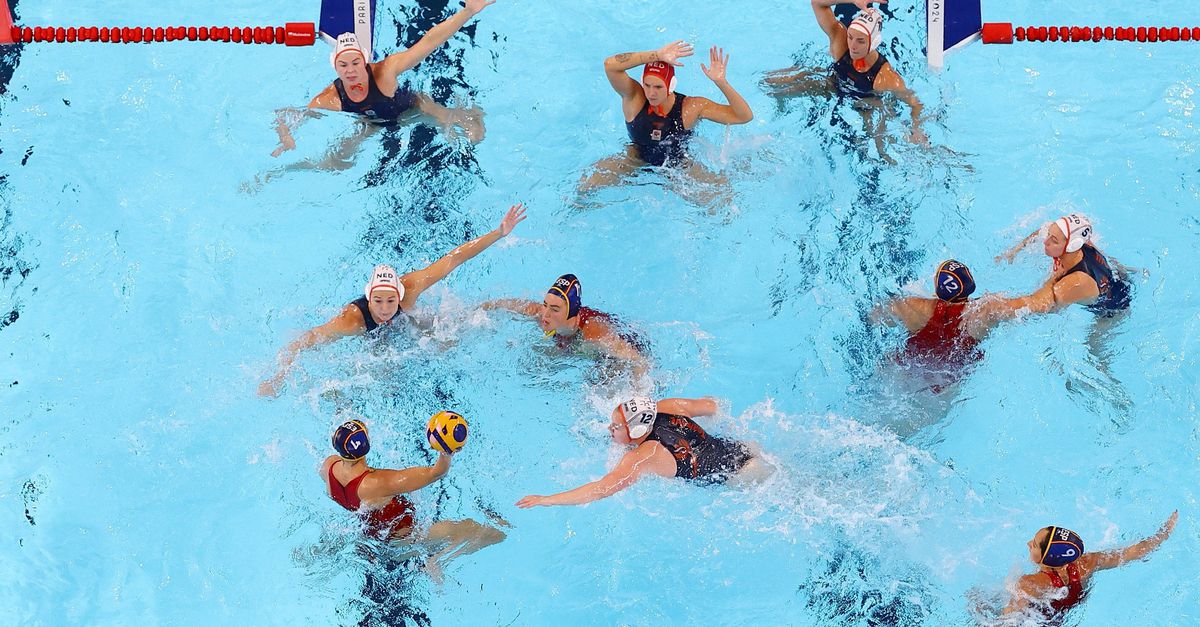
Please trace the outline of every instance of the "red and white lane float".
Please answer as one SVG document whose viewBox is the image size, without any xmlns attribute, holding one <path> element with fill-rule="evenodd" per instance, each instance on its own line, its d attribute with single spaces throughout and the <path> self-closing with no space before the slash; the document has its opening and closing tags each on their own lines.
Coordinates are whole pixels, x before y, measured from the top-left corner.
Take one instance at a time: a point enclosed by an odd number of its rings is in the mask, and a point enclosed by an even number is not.
<svg viewBox="0 0 1200 627">
<path fill-rule="evenodd" d="M 981 0 L 926 0 L 927 45 L 926 52 L 929 65 L 935 68 L 943 68 L 946 53 L 963 47 L 978 39 L 987 44 L 1011 44 L 1015 42 L 1091 42 L 1110 41 L 1167 42 L 1200 40 L 1200 27 L 1164 26 L 1015 26 L 1008 22 L 982 22 Z"/>
</svg>

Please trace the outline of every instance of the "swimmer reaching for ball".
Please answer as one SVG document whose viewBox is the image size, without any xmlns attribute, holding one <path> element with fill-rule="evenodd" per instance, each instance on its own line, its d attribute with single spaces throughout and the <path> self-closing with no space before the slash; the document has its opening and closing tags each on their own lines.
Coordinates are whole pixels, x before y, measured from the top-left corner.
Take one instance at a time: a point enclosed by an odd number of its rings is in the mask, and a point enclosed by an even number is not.
<svg viewBox="0 0 1200 627">
<path fill-rule="evenodd" d="M 632 364 L 635 378 L 640 378 L 648 369 L 647 355 L 648 349 L 646 344 L 613 316 L 581 304 L 582 287 L 575 275 L 565 274 L 558 278 L 549 289 L 541 303 L 522 299 L 503 299 L 488 301 L 480 305 L 484 310 L 503 309 L 536 319 L 546 337 L 553 337 L 558 348 L 565 351 L 578 348 L 581 344 L 596 347 L 605 354 Z"/>
<path fill-rule="evenodd" d="M 1155 535 L 1122 549 L 1087 553 L 1079 536 L 1072 531 L 1061 527 L 1046 527 L 1038 531 L 1028 543 L 1030 561 L 1040 566 L 1037 573 L 1023 576 L 1017 581 L 1011 599 L 1003 611 L 1003 615 L 1020 614 L 1025 618 L 1058 624 L 1069 610 L 1083 601 L 1087 593 L 1091 577 L 1098 571 L 1115 568 L 1129 562 L 1141 560 L 1157 549 L 1172 533 L 1178 518 L 1178 512 L 1174 512 Z"/>
<path fill-rule="evenodd" d="M 396 544 L 431 551 L 424 566 L 435 580 L 440 581 L 442 566 L 453 558 L 471 553 L 505 540 L 503 531 L 470 519 L 432 522 L 424 533 L 419 531 L 413 505 L 404 495 L 425 487 L 443 478 L 451 467 L 451 453 L 441 449 L 434 465 L 414 467 L 401 470 L 378 469 L 368 466 L 365 459 L 371 447 L 366 425 L 361 420 L 350 420 L 339 426 L 332 435 L 332 443 L 337 455 L 326 457 L 318 473 L 326 483 L 327 494 L 338 504 L 361 517 L 368 536 Z"/>
<path fill-rule="evenodd" d="M 364 296 L 344 305 L 339 314 L 324 324 L 307 331 L 281 351 L 278 358 L 279 368 L 272 378 L 260 384 L 258 391 L 260 396 L 276 396 L 300 351 L 348 336 L 367 334 L 392 323 L 398 313 L 412 310 L 421 294 L 444 278 L 463 263 L 477 255 L 510 233 L 516 225 L 525 219 L 525 207 L 519 203 L 509 209 L 498 228 L 480 237 L 459 246 L 430 266 L 399 276 L 391 266 L 383 265 L 376 266 L 364 290 Z"/>
<path fill-rule="evenodd" d="M 307 105 L 308 110 L 340 111 L 358 114 L 373 122 L 394 122 L 413 109 L 430 117 L 444 128 L 458 126 L 473 143 L 483 139 L 482 112 L 477 109 L 465 110 L 452 110 L 438 104 L 430 96 L 399 86 L 399 75 L 419 64 L 494 0 L 466 0 L 464 8 L 431 29 L 411 48 L 388 56 L 378 63 L 371 64 L 367 62 L 365 53 L 353 33 L 344 33 L 338 36 L 336 45 L 330 59 L 338 78 Z M 280 110 L 276 128 L 281 142 L 271 156 L 277 156 L 296 147 L 291 132 L 308 117 L 289 109 Z M 376 129 L 377 125 L 369 125 L 368 130 L 357 137 L 358 143 Z M 338 153 L 353 150 L 352 146 L 342 148 Z"/>
<path fill-rule="evenodd" d="M 612 495 L 634 484 L 644 476 L 677 477 L 708 484 L 745 484 L 763 481 L 775 469 L 763 459 L 758 444 L 751 442 L 740 442 L 710 435 L 694 421 L 694 417 L 714 415 L 719 409 L 714 398 L 689 399 L 673 398 L 657 401 L 643 397 L 632 399 L 618 406 L 610 416 L 609 432 L 613 441 L 633 448 L 602 478 L 574 489 L 548 496 L 528 495 L 515 504 L 522 507 L 586 504 Z"/>
</svg>

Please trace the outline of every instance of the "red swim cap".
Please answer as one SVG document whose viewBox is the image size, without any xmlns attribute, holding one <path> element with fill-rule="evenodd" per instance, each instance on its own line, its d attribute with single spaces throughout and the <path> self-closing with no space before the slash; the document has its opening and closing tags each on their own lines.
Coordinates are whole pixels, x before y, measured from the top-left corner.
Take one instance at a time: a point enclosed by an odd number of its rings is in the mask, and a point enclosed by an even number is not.
<svg viewBox="0 0 1200 627">
<path fill-rule="evenodd" d="M 669 92 L 674 92 L 675 88 L 675 69 L 672 65 L 661 62 L 653 62 L 645 64 L 642 79 L 643 83 L 646 78 L 652 76 L 660 78 L 667 87 Z"/>
</svg>

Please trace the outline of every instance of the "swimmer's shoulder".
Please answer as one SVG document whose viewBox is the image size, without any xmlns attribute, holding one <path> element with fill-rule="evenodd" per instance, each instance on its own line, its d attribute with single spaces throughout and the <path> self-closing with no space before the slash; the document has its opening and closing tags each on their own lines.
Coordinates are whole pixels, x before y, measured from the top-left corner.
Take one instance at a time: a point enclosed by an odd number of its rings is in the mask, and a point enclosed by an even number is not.
<svg viewBox="0 0 1200 627">
<path fill-rule="evenodd" d="M 326 477 L 333 463 L 335 463 L 339 459 L 336 455 L 331 455 L 326 458 L 322 463 L 318 469 L 318 473 L 322 478 Z"/>
<path fill-rule="evenodd" d="M 911 296 L 896 299 L 892 305 L 892 311 L 912 334 L 922 329 L 933 315 L 937 300 L 932 298 Z"/>
<path fill-rule="evenodd" d="M 327 87 L 311 100 L 307 106 L 311 109 L 318 109 L 336 111 L 342 111 L 341 104 L 341 100 L 333 83 L 330 83 Z"/>
<path fill-rule="evenodd" d="M 897 91 L 905 89 L 906 85 L 903 79 L 894 69 L 890 61 L 885 58 L 885 61 L 881 67 L 872 84 L 873 88 L 880 91 Z"/>
</svg>

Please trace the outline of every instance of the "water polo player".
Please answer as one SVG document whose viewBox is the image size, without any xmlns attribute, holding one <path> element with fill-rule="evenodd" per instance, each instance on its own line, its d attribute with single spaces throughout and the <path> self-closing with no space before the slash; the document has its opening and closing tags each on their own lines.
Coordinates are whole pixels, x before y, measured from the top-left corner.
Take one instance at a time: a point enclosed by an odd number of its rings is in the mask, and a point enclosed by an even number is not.
<svg viewBox="0 0 1200 627">
<path fill-rule="evenodd" d="M 499 226 L 495 230 L 459 246 L 430 266 L 401 276 L 391 266 L 383 265 L 376 266 L 364 289 L 364 296 L 346 304 L 336 316 L 324 324 L 307 331 L 281 351 L 278 358 L 279 366 L 277 373 L 259 386 L 259 395 L 275 397 L 300 351 L 334 341 L 343 337 L 373 332 L 392 323 L 398 313 L 412 310 L 421 294 L 468 260 L 474 257 L 510 233 L 516 225 L 525 219 L 525 207 L 519 203 L 509 209 Z"/>
<path fill-rule="evenodd" d="M 1096 553 L 1085 553 L 1082 539 L 1074 532 L 1061 527 L 1046 527 L 1038 531 L 1028 544 L 1030 560 L 1040 568 L 1037 573 L 1022 576 L 1016 583 L 1010 602 L 1003 610 L 1003 614 L 1025 614 L 1027 618 L 1035 618 L 1056 623 L 1062 620 L 1066 612 L 1083 601 L 1088 591 L 1089 580 L 1096 572 L 1117 567 L 1129 562 L 1143 559 L 1159 547 L 1173 532 L 1179 513 L 1174 512 L 1155 535 L 1125 548 Z"/>
<path fill-rule="evenodd" d="M 689 157 L 687 147 L 695 126 L 702 118 L 727 125 L 748 123 L 753 117 L 753 112 L 744 99 L 727 81 L 726 72 L 729 56 L 717 47 L 711 48 L 709 66 L 701 65 L 701 69 L 729 101 L 728 105 L 716 103 L 704 97 L 688 96 L 676 92 L 675 67 L 684 65 L 678 60 L 693 54 L 692 45 L 677 40 L 654 51 L 621 53 L 607 58 L 604 63 L 605 73 L 614 90 L 621 96 L 623 113 L 631 143 L 621 154 L 601 160 L 579 184 L 580 193 L 619 183 L 623 177 L 646 165 L 685 168 L 693 177 L 705 182 L 720 182 L 720 177 L 708 171 Z M 629 76 L 627 71 L 638 66 L 644 66 L 640 83 Z"/>
<path fill-rule="evenodd" d="M 889 94 L 906 103 L 910 107 L 912 129 L 908 139 L 914 143 L 928 143 L 921 125 L 922 104 L 889 62 L 878 50 L 882 37 L 882 13 L 868 6 L 872 3 L 865 0 L 856 0 L 852 3 L 860 8 L 848 27 L 843 25 L 834 14 L 830 7 L 843 3 L 836 0 L 812 0 L 812 7 L 817 21 L 829 40 L 829 53 L 834 61 L 832 71 L 791 68 L 770 73 L 764 81 L 772 94 L 778 96 L 824 94 L 831 93 L 854 100 L 866 123 L 870 125 L 869 112 L 877 103 L 878 97 Z M 875 135 L 882 137 L 882 128 Z"/>
<path fill-rule="evenodd" d="M 519 500 L 516 505 L 522 507 L 586 504 L 610 496 L 632 485 L 644 476 L 677 477 L 708 484 L 758 482 L 769 476 L 774 468 L 762 458 L 758 445 L 752 442 L 741 442 L 710 435 L 694 421 L 694 417 L 713 415 L 719 410 L 714 398 L 693 399 L 673 398 L 657 401 L 647 398 L 634 398 L 618 406 L 610 416 L 609 431 L 613 442 L 633 448 L 624 455 L 615 467 L 600 479 L 571 490 L 548 496 L 530 495 Z"/>
<path fill-rule="evenodd" d="M 452 110 L 438 104 L 430 96 L 399 86 L 399 75 L 417 65 L 443 44 L 469 20 L 496 0 L 466 0 L 464 8 L 431 29 L 411 48 L 389 55 L 378 63 L 368 64 L 366 54 L 353 32 L 339 35 L 330 59 L 338 78 L 308 103 L 308 109 L 314 109 L 355 113 L 375 122 L 393 122 L 415 109 L 428 116 L 444 127 L 459 126 L 472 142 L 483 139 L 482 111 L 476 110 Z M 290 110 L 283 110 L 277 122 L 280 145 L 272 154 L 277 156 L 296 147 L 291 132 L 306 116 L 296 115 Z M 373 126 L 367 132 L 378 128 Z"/>
<path fill-rule="evenodd" d="M 1131 301 L 1131 288 L 1125 272 L 1115 263 L 1110 265 L 1109 260 L 1091 243 L 1094 236 L 1094 229 L 1089 219 L 1081 214 L 1072 213 L 1055 220 L 1042 230 L 1032 233 L 1016 246 L 999 257 L 1011 262 L 1016 254 L 1044 233 L 1043 253 L 1053 259 L 1051 276 L 1040 290 L 1030 297 L 1031 309 L 1040 312 L 1049 312 L 1077 303 L 1102 317 L 1112 317 L 1128 309 Z"/>
<path fill-rule="evenodd" d="M 485 310 L 504 309 L 536 319 L 545 336 L 553 338 L 557 346 L 564 350 L 573 350 L 583 346 L 593 347 L 610 356 L 633 364 L 636 377 L 646 372 L 648 347 L 640 338 L 610 314 L 582 305 L 582 289 L 579 281 L 574 274 L 564 274 L 549 287 L 542 303 L 521 299 L 502 299 L 485 302 L 481 305 Z"/>
<path fill-rule="evenodd" d="M 373 537 L 398 544 L 417 545 L 434 553 L 426 560 L 426 568 L 435 579 L 440 579 L 441 565 L 455 557 L 471 553 L 504 540 L 506 535 L 496 528 L 468 519 L 456 521 L 435 521 L 422 533 L 415 517 L 415 508 L 404 495 L 428 486 L 444 477 L 451 467 L 451 455 L 440 451 L 434 466 L 421 466 L 398 470 L 371 468 L 365 460 L 372 446 L 366 425 L 361 420 L 350 420 L 340 425 L 333 433 L 332 442 L 336 454 L 326 458 L 318 470 L 330 498 L 347 510 L 354 512 L 363 519 L 366 532 Z"/>
<path fill-rule="evenodd" d="M 1026 298 L 1007 299 L 993 296 L 974 300 L 969 299 L 976 287 L 973 275 L 967 266 L 955 260 L 946 260 L 940 264 L 934 276 L 935 298 L 909 296 L 896 298 L 877 307 L 870 316 L 874 322 L 888 325 L 903 324 L 910 334 L 903 351 L 897 355 L 897 362 L 906 367 L 916 368 L 926 372 L 944 374 L 946 379 L 942 385 L 952 382 L 967 371 L 968 367 L 984 356 L 977 346 L 999 322 L 1016 317 L 1029 305 Z"/>
</svg>

